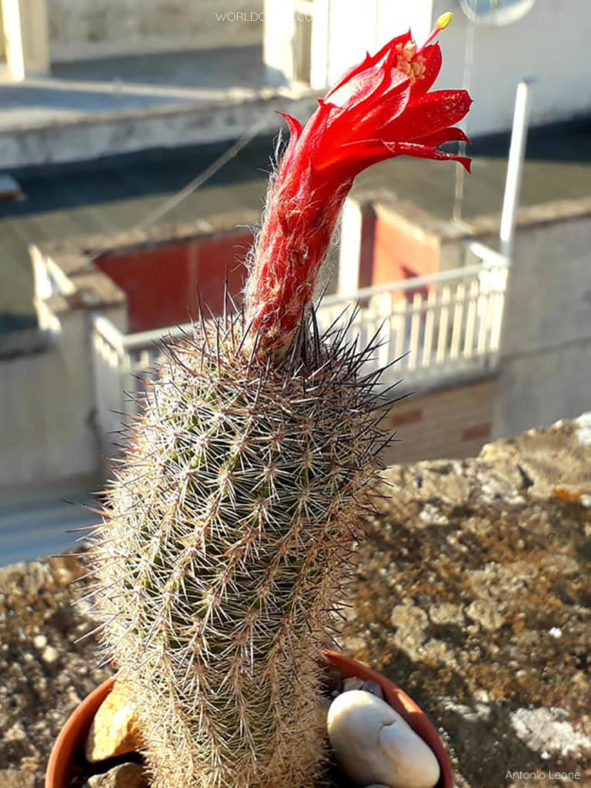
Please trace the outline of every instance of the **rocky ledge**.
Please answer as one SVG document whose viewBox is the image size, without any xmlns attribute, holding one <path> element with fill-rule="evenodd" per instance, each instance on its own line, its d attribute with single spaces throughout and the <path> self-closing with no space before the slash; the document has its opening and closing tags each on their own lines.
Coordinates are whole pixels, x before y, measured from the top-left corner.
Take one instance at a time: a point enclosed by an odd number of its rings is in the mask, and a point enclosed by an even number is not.
<svg viewBox="0 0 591 788">
<path fill-rule="evenodd" d="M 476 460 L 431 461 L 409 466 L 393 466 L 384 473 L 385 493 L 379 518 L 371 523 L 367 541 L 358 548 L 355 586 L 343 629 L 342 648 L 402 685 L 427 711 L 441 731 L 454 760 L 458 788 L 553 786 L 580 788 L 591 785 L 591 414 L 486 446 Z M 0 780 L 1 788 L 41 788 L 49 749 L 63 722 L 84 695 L 110 673 L 99 667 L 91 620 L 71 604 L 85 583 L 70 585 L 83 572 L 76 557 L 16 565 L 0 570 Z"/>
</svg>

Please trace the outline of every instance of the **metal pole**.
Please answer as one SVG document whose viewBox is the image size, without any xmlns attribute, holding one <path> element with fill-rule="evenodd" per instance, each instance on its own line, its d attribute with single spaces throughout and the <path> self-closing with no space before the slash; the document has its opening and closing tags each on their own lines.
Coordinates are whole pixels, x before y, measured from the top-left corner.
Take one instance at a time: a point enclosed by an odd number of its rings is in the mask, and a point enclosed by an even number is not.
<svg viewBox="0 0 591 788">
<path fill-rule="evenodd" d="M 474 19 L 472 17 L 468 22 L 465 42 L 462 86 L 466 91 L 470 91 L 474 57 L 475 27 Z M 464 194 L 465 178 L 465 171 L 463 166 L 455 166 L 455 178 L 454 201 L 453 205 L 452 218 L 454 222 L 459 223 L 463 222 L 462 215 Z M 462 155 L 466 155 L 466 142 L 460 142 L 458 152 Z M 462 127 L 467 133 L 467 117 L 462 121 Z M 475 11 L 477 0 L 471 0 Z"/>
<path fill-rule="evenodd" d="M 530 86 L 534 81 L 531 77 L 519 82 L 516 93 L 514 115 L 507 169 L 500 230 L 500 253 L 510 259 L 513 252 L 517 208 L 518 208 L 527 135 L 528 123 L 528 109 Z"/>
</svg>

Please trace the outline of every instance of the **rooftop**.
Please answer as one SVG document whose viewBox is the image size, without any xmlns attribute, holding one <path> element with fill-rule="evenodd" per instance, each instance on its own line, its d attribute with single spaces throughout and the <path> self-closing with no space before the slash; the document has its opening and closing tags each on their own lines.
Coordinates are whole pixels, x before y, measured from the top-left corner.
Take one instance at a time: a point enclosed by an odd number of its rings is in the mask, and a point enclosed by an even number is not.
<svg viewBox="0 0 591 788">
<path fill-rule="evenodd" d="M 34 326 L 31 267 L 27 250 L 28 244 L 103 233 L 110 234 L 135 227 L 228 149 L 230 142 L 115 156 L 81 164 L 53 165 L 10 171 L 23 188 L 25 200 L 0 203 L 0 333 Z M 561 200 L 579 200 L 591 194 L 591 119 L 583 119 L 569 124 L 544 127 L 530 131 L 523 183 L 521 205 L 526 206 Z M 260 137 L 253 140 L 204 185 L 155 222 L 158 225 L 192 221 L 225 211 L 255 213 L 262 208 L 273 148 L 271 137 Z M 356 191 L 370 190 L 376 194 L 411 202 L 440 220 L 451 220 L 456 176 L 455 166 L 402 158 L 378 165 L 360 177 Z M 476 217 L 499 212 L 502 203 L 508 141 L 506 134 L 477 141 L 472 148 L 474 159 L 473 175 L 464 179 L 463 217 L 468 222 Z"/>
<path fill-rule="evenodd" d="M 245 96 L 270 86 L 262 59 L 262 46 L 250 45 L 211 49 L 110 57 L 53 64 L 51 77 L 28 78 L 21 82 L 5 81 L 0 83 L 0 132 L 60 124 L 108 113 L 132 112 L 229 98 L 228 91 L 233 91 L 234 97 Z"/>
</svg>

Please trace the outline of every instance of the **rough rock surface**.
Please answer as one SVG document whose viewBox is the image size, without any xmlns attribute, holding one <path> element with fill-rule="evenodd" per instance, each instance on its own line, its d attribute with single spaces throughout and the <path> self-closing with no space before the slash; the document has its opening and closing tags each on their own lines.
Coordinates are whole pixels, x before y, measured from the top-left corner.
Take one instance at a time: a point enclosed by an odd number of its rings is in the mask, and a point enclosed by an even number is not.
<svg viewBox="0 0 591 788">
<path fill-rule="evenodd" d="M 350 655 L 366 661 L 405 688 L 431 716 L 448 745 L 457 769 L 457 788 L 591 787 L 591 417 L 582 418 L 486 446 L 477 460 L 427 462 L 386 470 L 387 495 L 367 540 L 357 551 L 358 570 L 341 644 Z M 70 604 L 81 590 L 68 584 L 81 572 L 76 558 L 16 565 L 0 570 L 0 787 L 41 788 L 49 750 L 62 724 L 79 700 L 110 673 L 96 666 L 96 646 L 92 637 L 74 643 L 95 624 Z"/>
<path fill-rule="evenodd" d="M 389 676 L 413 696 L 443 732 L 458 771 L 457 787 L 492 788 L 499 786 L 591 786 L 591 418 L 586 416 L 486 446 L 477 460 L 433 461 L 387 469 L 388 496 L 381 505 L 381 517 L 372 524 L 368 540 L 358 551 L 358 577 L 342 640 L 343 649 Z"/>
</svg>

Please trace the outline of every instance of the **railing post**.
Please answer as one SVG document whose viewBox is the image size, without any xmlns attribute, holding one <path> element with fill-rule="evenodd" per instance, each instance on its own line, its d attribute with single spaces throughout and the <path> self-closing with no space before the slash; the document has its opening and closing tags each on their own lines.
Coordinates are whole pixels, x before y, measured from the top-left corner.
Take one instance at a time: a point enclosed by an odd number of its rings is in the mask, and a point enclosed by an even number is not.
<svg viewBox="0 0 591 788">
<path fill-rule="evenodd" d="M 527 136 L 528 118 L 528 103 L 531 85 L 534 80 L 530 78 L 521 81 L 517 88 L 513 123 L 507 169 L 506 181 L 502 212 L 500 231 L 500 252 L 508 258 L 512 257 L 516 220 L 516 216 L 519 200 Z"/>
<path fill-rule="evenodd" d="M 48 74 L 50 69 L 48 24 L 46 0 L 2 0 L 2 15 L 6 60 L 11 76 L 16 80 L 22 80 L 29 76 L 42 76 Z"/>
</svg>

